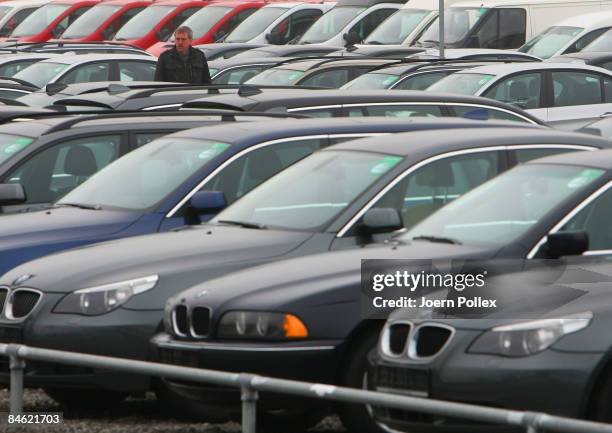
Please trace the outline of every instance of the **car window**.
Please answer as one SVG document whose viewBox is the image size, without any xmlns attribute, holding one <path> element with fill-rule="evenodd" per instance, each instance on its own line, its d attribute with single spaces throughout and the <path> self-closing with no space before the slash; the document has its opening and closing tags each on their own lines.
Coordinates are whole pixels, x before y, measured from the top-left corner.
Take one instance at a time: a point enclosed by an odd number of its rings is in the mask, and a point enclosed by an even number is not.
<svg viewBox="0 0 612 433">
<path fill-rule="evenodd" d="M 204 185 L 201 190 L 223 191 L 228 204 L 232 203 L 255 187 L 290 165 L 310 154 L 326 144 L 326 139 L 307 139 L 296 141 L 287 141 L 262 147 L 247 153 L 230 164 L 220 173 Z"/>
<path fill-rule="evenodd" d="M 338 69 L 334 70 L 329 70 L 318 73 L 314 73 L 297 83 L 302 86 L 309 86 L 331 88 L 338 88 L 345 84 L 349 81 L 350 74 L 348 69 Z"/>
<path fill-rule="evenodd" d="M 31 8 L 26 8 L 22 9 L 14 14 L 10 19 L 8 19 L 0 29 L 0 37 L 6 37 L 10 36 L 13 31 L 20 23 L 34 11 L 38 8 L 33 7 Z"/>
<path fill-rule="evenodd" d="M 250 66 L 239 68 L 234 69 L 222 72 L 217 76 L 213 80 L 213 84 L 241 84 L 257 75 L 268 67 L 268 65 L 258 65 L 254 66 Z"/>
<path fill-rule="evenodd" d="M 519 8 L 514 9 L 510 8 L 503 8 L 498 11 L 499 15 L 499 34 L 497 48 L 504 49 L 516 48 L 521 46 L 525 43 L 526 31 L 526 10 Z"/>
<path fill-rule="evenodd" d="M 39 61 L 38 59 L 32 59 L 30 60 L 23 60 L 11 62 L 0 66 L 0 76 L 5 77 L 11 77 L 22 70 L 35 63 Z"/>
<path fill-rule="evenodd" d="M 603 102 L 602 92 L 599 74 L 576 71 L 560 71 L 558 72 L 552 72 L 553 88 L 553 106 L 557 107 L 590 104 L 598 104 Z"/>
<path fill-rule="evenodd" d="M 594 30 L 586 34 L 580 38 L 572 44 L 565 50 L 563 54 L 575 53 L 580 51 L 604 33 L 611 29 L 609 27 L 605 28 Z"/>
<path fill-rule="evenodd" d="M 143 11 L 146 8 L 143 6 L 141 7 L 135 7 L 128 10 L 121 15 L 118 20 L 117 25 L 117 29 L 115 32 L 117 31 L 125 24 L 131 19 L 139 13 Z"/>
<path fill-rule="evenodd" d="M 322 15 L 322 11 L 317 9 L 307 9 L 298 11 L 281 21 L 271 32 L 278 35 L 280 38 L 278 42 L 280 44 L 285 44 L 295 39 L 296 40 Z"/>
<path fill-rule="evenodd" d="M 564 153 L 576 151 L 576 149 L 557 147 L 553 148 L 529 148 L 523 149 L 511 150 L 518 165 L 519 164 L 524 163 L 530 161 L 534 159 L 542 158 L 547 156 L 556 155 Z"/>
<path fill-rule="evenodd" d="M 477 120 L 487 120 L 491 119 L 502 120 L 507 120 L 524 122 L 528 122 L 528 120 L 517 115 L 504 111 L 488 107 L 461 106 L 457 105 L 458 106 L 451 106 L 457 116 L 460 117 Z"/>
<path fill-rule="evenodd" d="M 119 69 L 120 81 L 153 81 L 156 67 L 155 63 L 151 62 L 127 61 L 119 61 L 118 64 Z"/>
<path fill-rule="evenodd" d="M 337 108 L 313 108 L 311 109 L 288 110 L 289 112 L 293 112 L 302 115 L 306 115 L 310 117 L 319 118 L 328 118 L 335 117 Z"/>
<path fill-rule="evenodd" d="M 559 231 L 584 231 L 588 234 L 589 242 L 589 251 L 604 250 L 612 250 L 612 224 L 610 224 L 610 216 L 612 213 L 612 189 L 608 189 L 607 191 L 594 200 L 577 214 L 567 223 Z"/>
<path fill-rule="evenodd" d="M 95 62 L 88 64 L 78 66 L 71 70 L 58 80 L 59 82 L 67 84 L 91 82 L 108 81 L 110 80 L 110 62 Z"/>
<path fill-rule="evenodd" d="M 541 107 L 540 96 L 542 79 L 540 73 L 527 73 L 513 76 L 492 87 L 484 93 L 484 96 L 519 107 L 523 109 L 532 109 Z"/>
<path fill-rule="evenodd" d="M 452 70 L 447 71 L 443 71 L 424 73 L 409 77 L 401 81 L 396 85 L 391 87 L 394 89 L 399 90 L 424 90 L 428 88 L 428 87 L 454 72 L 456 72 Z"/>
<path fill-rule="evenodd" d="M 374 105 L 355 107 L 348 107 L 348 117 L 373 116 L 398 117 L 439 117 L 443 116 L 441 107 L 434 105 L 413 105 L 408 104 L 404 105 Z"/>
<path fill-rule="evenodd" d="M 58 37 L 62 35 L 66 29 L 88 10 L 93 6 L 84 6 L 76 9 L 61 20 L 57 25 L 53 31 L 54 37 Z"/>
<path fill-rule="evenodd" d="M 423 166 L 407 176 L 376 202 L 374 207 L 381 208 L 397 208 L 401 213 L 404 226 L 410 228 L 446 204 L 497 175 L 500 171 L 499 152 L 495 151 L 490 151 L 450 157 L 442 159 Z"/>
<path fill-rule="evenodd" d="M 45 203 L 57 200 L 114 160 L 119 157 L 120 145 L 120 135 L 106 135 L 76 139 L 52 146 L 37 154 L 7 176 L 9 183 L 20 183 L 24 187 L 27 197 L 26 203 Z"/>
<path fill-rule="evenodd" d="M 363 41 L 376 27 L 393 13 L 397 12 L 397 9 L 389 9 L 385 8 L 376 10 L 370 13 L 366 16 L 362 18 L 359 22 L 352 26 L 348 33 L 357 33 L 359 41 Z"/>
<path fill-rule="evenodd" d="M 14 100 L 19 98 L 32 92 L 23 91 L 8 89 L 0 88 L 0 98 L 2 98 Z"/>
<path fill-rule="evenodd" d="M 161 131 L 157 132 L 153 132 L 135 133 L 132 136 L 132 144 L 136 147 L 140 147 L 158 138 L 171 133 L 171 131 Z"/>
</svg>

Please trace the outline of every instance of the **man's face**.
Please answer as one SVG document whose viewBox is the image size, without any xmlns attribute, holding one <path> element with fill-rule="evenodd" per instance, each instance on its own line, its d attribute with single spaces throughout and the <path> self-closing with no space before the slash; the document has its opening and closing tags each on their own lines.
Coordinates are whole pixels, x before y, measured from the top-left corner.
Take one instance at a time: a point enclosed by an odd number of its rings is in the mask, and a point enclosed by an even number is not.
<svg viewBox="0 0 612 433">
<path fill-rule="evenodd" d="M 175 34 L 175 44 L 176 48 L 179 53 L 184 55 L 187 54 L 187 53 L 192 42 L 192 39 L 189 38 L 188 34 L 184 32 L 180 32 Z"/>
</svg>

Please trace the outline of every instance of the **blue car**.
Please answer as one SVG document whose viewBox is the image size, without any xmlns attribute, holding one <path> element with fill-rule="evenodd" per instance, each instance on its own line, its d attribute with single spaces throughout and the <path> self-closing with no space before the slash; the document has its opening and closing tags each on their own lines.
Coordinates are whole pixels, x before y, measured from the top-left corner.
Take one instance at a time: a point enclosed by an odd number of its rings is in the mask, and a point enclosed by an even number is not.
<svg viewBox="0 0 612 433">
<path fill-rule="evenodd" d="M 0 275 L 22 263 L 54 252 L 117 238 L 167 231 L 188 224 L 198 224 L 209 219 L 226 204 L 230 204 L 259 184 L 288 166 L 318 149 L 349 139 L 398 132 L 455 127 L 490 127 L 500 123 L 452 119 L 337 118 L 250 122 L 202 127 L 183 131 L 157 139 L 133 151 L 109 165 L 45 210 L 23 214 L 2 216 L 0 227 Z M 512 127 L 523 128 L 525 124 L 508 122 Z"/>
</svg>

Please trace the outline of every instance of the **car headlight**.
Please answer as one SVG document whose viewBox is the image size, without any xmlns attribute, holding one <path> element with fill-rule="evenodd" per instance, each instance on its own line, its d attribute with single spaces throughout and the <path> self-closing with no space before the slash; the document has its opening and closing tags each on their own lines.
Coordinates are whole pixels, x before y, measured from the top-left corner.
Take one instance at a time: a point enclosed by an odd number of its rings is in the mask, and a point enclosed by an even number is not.
<svg viewBox="0 0 612 433">
<path fill-rule="evenodd" d="M 255 339 L 278 340 L 304 338 L 308 337 L 308 331 L 306 325 L 297 317 L 291 314 L 271 312 L 237 311 L 231 311 L 223 315 L 219 323 L 218 330 L 218 338 L 241 339 Z"/>
<path fill-rule="evenodd" d="M 560 318 L 536 320 L 496 327 L 479 336 L 468 349 L 468 353 L 488 354 L 512 357 L 519 357 L 532 355 L 545 350 L 552 345 L 562 337 L 585 328 L 589 325 L 592 319 L 592 312 L 587 312 Z"/>
<path fill-rule="evenodd" d="M 152 289 L 157 283 L 159 279 L 158 274 L 145 277 L 98 286 L 80 289 L 62 298 L 52 312 L 59 313 L 67 313 L 89 315 L 98 315 L 110 312 L 126 302 L 134 296 Z"/>
</svg>

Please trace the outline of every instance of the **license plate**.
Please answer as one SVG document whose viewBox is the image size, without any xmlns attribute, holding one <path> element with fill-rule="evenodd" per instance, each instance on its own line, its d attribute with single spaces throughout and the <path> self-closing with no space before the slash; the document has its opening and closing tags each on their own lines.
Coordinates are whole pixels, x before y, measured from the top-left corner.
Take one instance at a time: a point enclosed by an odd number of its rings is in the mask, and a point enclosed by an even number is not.
<svg viewBox="0 0 612 433">
<path fill-rule="evenodd" d="M 379 366 L 376 373 L 376 390 L 385 392 L 400 393 L 408 395 L 423 397 L 428 397 L 430 384 L 429 371 L 425 369 L 419 369 L 383 366 Z"/>
<path fill-rule="evenodd" d="M 198 359 L 197 352 L 185 350 L 178 350 L 160 349 L 159 353 L 161 362 L 168 364 L 191 367 L 198 367 Z"/>
</svg>

